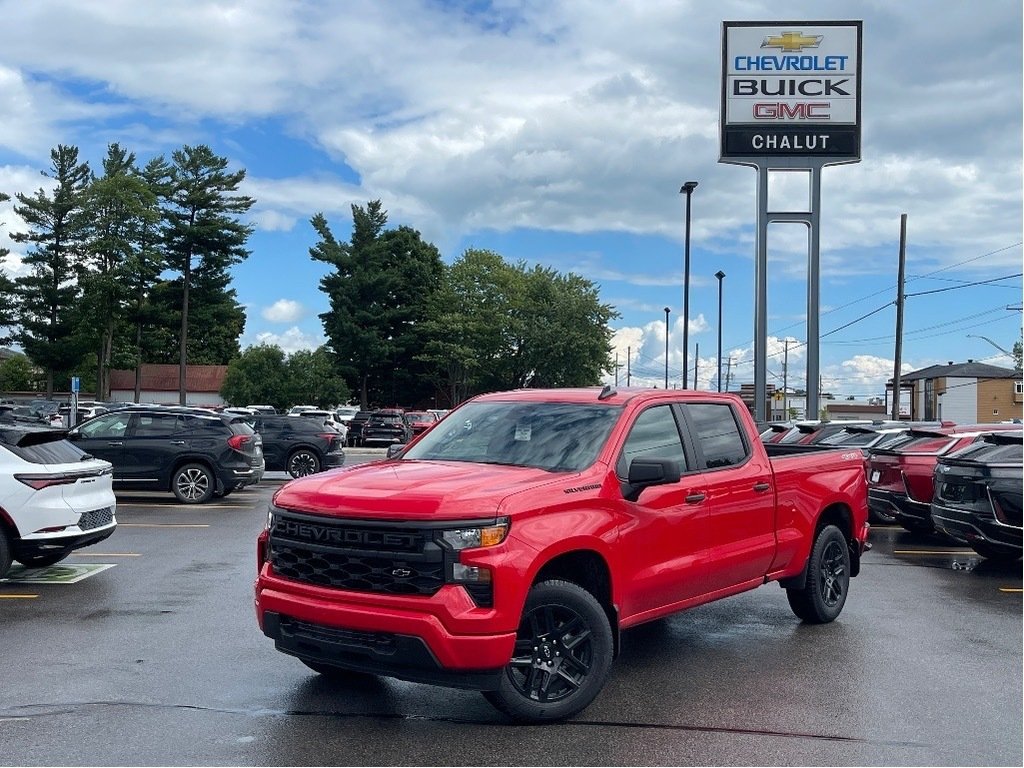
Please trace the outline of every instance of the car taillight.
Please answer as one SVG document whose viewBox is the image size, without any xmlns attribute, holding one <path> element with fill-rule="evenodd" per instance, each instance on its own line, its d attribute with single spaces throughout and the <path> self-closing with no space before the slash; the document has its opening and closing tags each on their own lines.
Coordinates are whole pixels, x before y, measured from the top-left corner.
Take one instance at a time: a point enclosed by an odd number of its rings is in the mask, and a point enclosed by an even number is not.
<svg viewBox="0 0 1024 768">
<path fill-rule="evenodd" d="M 244 452 L 244 446 L 251 441 L 251 435 L 233 435 L 227 441 L 229 446 L 233 449 L 240 452 Z"/>
<path fill-rule="evenodd" d="M 40 490 L 52 486 L 69 484 L 73 484 L 78 480 L 80 476 L 55 475 L 37 474 L 14 474 L 15 479 L 36 490 Z"/>
</svg>

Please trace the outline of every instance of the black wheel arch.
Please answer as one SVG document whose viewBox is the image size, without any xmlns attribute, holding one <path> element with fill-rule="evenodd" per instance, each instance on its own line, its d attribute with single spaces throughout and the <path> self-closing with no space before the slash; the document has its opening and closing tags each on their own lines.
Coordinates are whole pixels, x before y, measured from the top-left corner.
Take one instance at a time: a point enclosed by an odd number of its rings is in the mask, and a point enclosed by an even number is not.
<svg viewBox="0 0 1024 768">
<path fill-rule="evenodd" d="M 575 584 L 590 593 L 599 602 L 608 618 L 612 631 L 614 646 L 613 653 L 617 658 L 620 647 L 620 633 L 617 606 L 613 603 L 611 571 L 603 556 L 593 550 L 575 550 L 555 556 L 541 567 L 533 580 L 531 586 L 545 581 L 560 580 Z"/>
<path fill-rule="evenodd" d="M 850 559 L 850 577 L 858 576 L 860 569 L 860 549 L 854 536 L 852 511 L 846 504 L 836 503 L 824 509 L 817 520 L 812 540 L 812 547 L 821 531 L 827 526 L 833 525 L 841 531 L 847 543 Z M 810 555 L 810 549 L 801 573 L 796 576 L 779 580 L 779 586 L 788 589 L 802 589 L 806 583 L 807 572 Z"/>
</svg>

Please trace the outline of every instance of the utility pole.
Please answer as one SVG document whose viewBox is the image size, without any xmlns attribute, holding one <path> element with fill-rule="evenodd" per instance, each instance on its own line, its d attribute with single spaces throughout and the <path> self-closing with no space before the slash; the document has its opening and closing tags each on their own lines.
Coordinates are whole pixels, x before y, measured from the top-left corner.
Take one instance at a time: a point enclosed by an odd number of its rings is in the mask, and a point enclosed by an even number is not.
<svg viewBox="0 0 1024 768">
<path fill-rule="evenodd" d="M 695 365 L 693 383 L 693 389 L 697 390 L 698 386 L 698 379 L 699 357 L 699 342 L 695 344 Z M 684 389 L 685 387 L 685 375 L 684 377 Z"/>
<path fill-rule="evenodd" d="M 627 347 L 627 361 L 626 365 L 627 373 L 626 375 L 627 379 L 627 387 L 631 386 L 631 371 L 630 367 L 631 355 L 631 347 Z"/>
<path fill-rule="evenodd" d="M 727 367 L 726 380 L 726 387 L 725 391 L 728 392 L 730 391 L 731 379 L 731 369 L 733 358 L 730 356 L 728 359 Z"/>
<path fill-rule="evenodd" d="M 903 213 L 901 219 L 896 309 L 895 352 L 893 383 L 893 396 L 891 412 L 891 418 L 895 421 L 899 420 L 900 389 L 901 385 L 900 377 L 901 369 L 902 345 L 905 295 L 904 297 L 906 246 L 906 234 L 907 214 Z"/>
<path fill-rule="evenodd" d="M 619 364 L 618 351 L 615 354 L 615 362 L 614 366 L 615 376 L 615 386 L 617 389 L 619 381 L 618 380 Z"/>
<path fill-rule="evenodd" d="M 789 414 L 788 409 L 788 351 L 789 341 L 787 337 L 784 341 L 784 364 L 783 387 L 783 420 L 787 419 Z"/>
</svg>

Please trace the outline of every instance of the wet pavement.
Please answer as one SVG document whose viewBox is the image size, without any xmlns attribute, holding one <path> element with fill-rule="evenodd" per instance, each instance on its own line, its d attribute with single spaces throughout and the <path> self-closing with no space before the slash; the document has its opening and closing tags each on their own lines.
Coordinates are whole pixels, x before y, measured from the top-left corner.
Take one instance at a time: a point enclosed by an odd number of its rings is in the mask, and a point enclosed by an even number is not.
<svg viewBox="0 0 1024 768">
<path fill-rule="evenodd" d="M 114 565 L 75 584 L 0 583 L 0 742 L 5 765 L 727 765 L 1022 765 L 1022 566 L 993 566 L 959 545 L 890 527 L 873 529 L 873 544 L 841 617 L 830 626 L 804 626 L 792 616 L 782 589 L 771 585 L 623 633 L 623 649 L 604 692 L 571 723 L 530 727 L 510 725 L 477 694 L 383 679 L 356 685 L 331 684 L 273 648 L 257 627 L 252 604 L 256 536 L 264 524 L 266 502 L 285 476 L 271 474 L 259 485 L 202 507 L 179 506 L 169 494 L 120 498 L 117 530 L 111 539 L 71 557 L 65 563 Z"/>
</svg>

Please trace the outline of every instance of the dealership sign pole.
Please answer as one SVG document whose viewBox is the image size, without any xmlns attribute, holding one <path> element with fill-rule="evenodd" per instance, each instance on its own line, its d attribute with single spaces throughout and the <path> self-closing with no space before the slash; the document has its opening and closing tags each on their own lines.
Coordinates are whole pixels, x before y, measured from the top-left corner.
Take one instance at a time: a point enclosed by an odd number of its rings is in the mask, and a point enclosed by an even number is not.
<svg viewBox="0 0 1024 768">
<path fill-rule="evenodd" d="M 722 41 L 723 62 L 719 162 L 754 167 L 758 172 L 754 339 L 754 418 L 767 420 L 767 225 L 776 222 L 797 222 L 808 226 L 807 315 L 807 418 L 817 418 L 819 409 L 820 217 L 822 167 L 861 161 L 861 78 L 862 21 L 733 22 L 723 22 Z M 800 171 L 809 175 L 808 209 L 800 211 L 769 211 L 768 206 L 769 174 L 774 171 Z"/>
</svg>

